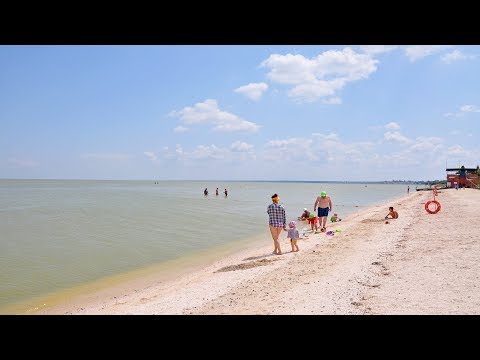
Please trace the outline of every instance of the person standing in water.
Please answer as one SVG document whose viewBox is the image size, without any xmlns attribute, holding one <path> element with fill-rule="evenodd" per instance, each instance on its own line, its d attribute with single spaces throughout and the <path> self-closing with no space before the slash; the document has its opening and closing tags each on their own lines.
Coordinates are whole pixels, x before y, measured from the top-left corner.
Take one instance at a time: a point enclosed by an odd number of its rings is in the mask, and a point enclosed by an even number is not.
<svg viewBox="0 0 480 360">
<path fill-rule="evenodd" d="M 216 191 L 216 196 L 220 195 L 219 194 L 219 190 L 217 186 Z"/>
<path fill-rule="evenodd" d="M 204 196 L 207 196 L 208 194 L 208 190 L 206 187 L 204 191 Z"/>
<path fill-rule="evenodd" d="M 225 197 L 229 196 L 228 195 L 227 189 L 224 190 Z"/>
</svg>

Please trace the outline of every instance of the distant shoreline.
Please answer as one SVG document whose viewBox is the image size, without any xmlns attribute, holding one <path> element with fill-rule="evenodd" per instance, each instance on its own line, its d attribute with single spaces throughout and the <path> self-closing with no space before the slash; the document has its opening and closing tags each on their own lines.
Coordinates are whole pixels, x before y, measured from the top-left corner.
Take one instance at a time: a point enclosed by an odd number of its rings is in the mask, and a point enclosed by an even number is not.
<svg viewBox="0 0 480 360">
<path fill-rule="evenodd" d="M 332 184 L 387 184 L 412 185 L 428 184 L 437 182 L 440 180 L 430 180 L 426 181 L 420 180 L 377 181 L 331 181 L 327 180 L 323 181 L 301 180 L 225 180 L 221 179 L 217 180 L 189 180 L 175 179 L 167 180 L 145 179 L 58 179 L 54 178 L 50 179 L 49 178 L 35 179 L 23 178 L 19 179 L 11 178 L 0 178 L 0 181 L 4 180 L 7 181 L 119 181 L 148 182 L 175 182 L 179 181 L 182 182 L 224 182 L 228 183 L 235 182 L 251 182 L 274 183 L 316 183 L 323 184 L 321 183 Z"/>
</svg>

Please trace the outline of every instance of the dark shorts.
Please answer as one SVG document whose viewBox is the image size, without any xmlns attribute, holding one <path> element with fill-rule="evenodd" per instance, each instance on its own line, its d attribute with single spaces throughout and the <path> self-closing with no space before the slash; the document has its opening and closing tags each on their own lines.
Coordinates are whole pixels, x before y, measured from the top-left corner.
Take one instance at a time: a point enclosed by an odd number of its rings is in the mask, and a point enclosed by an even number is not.
<svg viewBox="0 0 480 360">
<path fill-rule="evenodd" d="M 318 208 L 318 217 L 324 217 L 328 216 L 329 209 L 328 207 L 326 208 Z"/>
</svg>

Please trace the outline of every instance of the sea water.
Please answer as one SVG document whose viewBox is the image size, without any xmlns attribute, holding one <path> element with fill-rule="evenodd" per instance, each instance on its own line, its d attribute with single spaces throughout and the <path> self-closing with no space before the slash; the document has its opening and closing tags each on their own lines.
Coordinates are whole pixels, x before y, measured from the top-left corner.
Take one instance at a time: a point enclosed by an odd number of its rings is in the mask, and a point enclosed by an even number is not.
<svg viewBox="0 0 480 360">
<path fill-rule="evenodd" d="M 184 265 L 193 259 L 199 264 L 217 254 L 224 254 L 226 249 L 234 250 L 254 239 L 264 245 L 271 242 L 266 210 L 271 201 L 271 195 L 277 193 L 286 210 L 287 221 L 296 220 L 305 207 L 313 211 L 313 204 L 321 191 L 326 191 L 333 201 L 333 210 L 342 218 L 367 206 L 384 203 L 387 212 L 390 200 L 406 193 L 406 185 L 363 183 L 266 182 L 188 181 L 120 181 L 74 180 L 0 180 L 0 312 L 10 306 L 121 274 L 127 274 L 153 265 L 166 264 L 177 259 L 191 259 L 180 263 Z M 208 197 L 202 192 L 206 187 L 209 192 Z M 228 191 L 227 198 L 223 192 L 225 187 Z M 219 196 L 214 194 L 218 186 Z"/>
</svg>

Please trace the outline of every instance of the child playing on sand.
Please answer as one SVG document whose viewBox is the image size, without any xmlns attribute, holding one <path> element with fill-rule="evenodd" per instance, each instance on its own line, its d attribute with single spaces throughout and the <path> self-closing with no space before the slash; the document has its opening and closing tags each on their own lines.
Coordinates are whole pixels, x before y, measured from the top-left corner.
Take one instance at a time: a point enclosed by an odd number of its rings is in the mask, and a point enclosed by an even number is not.
<svg viewBox="0 0 480 360">
<path fill-rule="evenodd" d="M 302 209 L 304 210 L 301 216 L 297 218 L 299 219 L 297 220 L 303 220 L 301 221 L 307 220 L 308 220 L 308 219 L 310 215 L 310 213 L 307 208 Z"/>
<path fill-rule="evenodd" d="M 395 212 L 393 207 L 389 207 L 389 212 L 385 218 L 386 219 L 388 219 L 390 215 L 391 217 L 391 219 L 397 219 L 398 217 L 398 213 L 396 210 Z"/>
<path fill-rule="evenodd" d="M 335 214 L 331 217 L 330 221 L 331 219 L 331 222 L 337 222 L 343 220 L 339 218 L 338 219 L 338 215 L 337 213 L 333 213 Z"/>
<path fill-rule="evenodd" d="M 311 213 L 308 219 L 308 220 L 311 225 L 311 229 L 313 233 L 314 229 L 315 227 L 315 231 L 318 231 L 318 217 L 316 217 L 314 213 Z"/>
<path fill-rule="evenodd" d="M 291 221 L 289 224 L 288 235 L 287 233 L 287 238 L 291 238 L 290 239 L 292 250 L 292 252 L 298 252 L 299 250 L 299 248 L 297 244 L 297 240 L 302 238 L 299 235 L 299 233 L 296 227 L 296 223 L 295 221 Z"/>
</svg>

